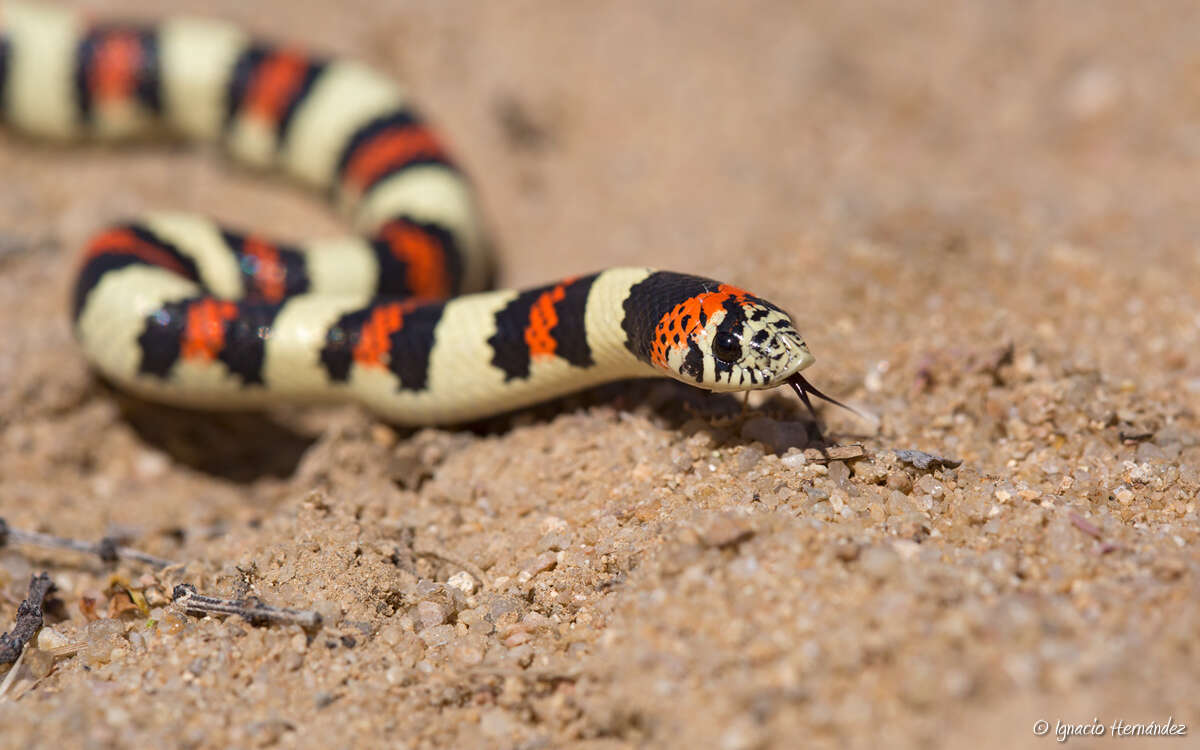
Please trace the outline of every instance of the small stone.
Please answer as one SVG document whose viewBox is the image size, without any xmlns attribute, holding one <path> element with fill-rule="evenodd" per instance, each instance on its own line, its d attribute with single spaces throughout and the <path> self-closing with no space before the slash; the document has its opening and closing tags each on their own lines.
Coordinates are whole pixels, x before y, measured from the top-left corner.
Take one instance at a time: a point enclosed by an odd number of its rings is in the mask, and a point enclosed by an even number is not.
<svg viewBox="0 0 1200 750">
<path fill-rule="evenodd" d="M 460 571 L 450 577 L 447 581 L 447 585 L 459 590 L 468 596 L 472 595 L 477 589 L 477 583 L 474 577 L 465 571 Z"/>
<path fill-rule="evenodd" d="M 801 468 L 809 461 L 802 451 L 790 452 L 780 459 L 780 463 L 792 470 L 796 470 Z"/>
<path fill-rule="evenodd" d="M 913 486 L 912 480 L 907 473 L 900 471 L 892 471 L 887 477 L 886 486 L 892 490 L 907 494 L 912 490 Z"/>
<path fill-rule="evenodd" d="M 46 651 L 39 648 L 28 648 L 25 653 L 24 658 L 24 664 L 34 679 L 40 679 L 46 676 L 51 672 L 54 662 L 54 657 Z"/>
<path fill-rule="evenodd" d="M 915 449 L 895 450 L 894 455 L 902 462 L 909 464 L 920 470 L 932 470 L 940 468 L 949 469 L 957 468 L 962 464 L 961 460 L 947 458 Z"/>
<path fill-rule="evenodd" d="M 943 485 L 928 474 L 924 474 L 913 483 L 913 489 L 922 494 L 928 495 L 937 501 L 944 495 L 945 489 Z"/>
<path fill-rule="evenodd" d="M 39 632 L 37 638 L 37 647 L 44 651 L 49 651 L 67 646 L 70 642 L 66 637 L 52 627 L 43 627 Z"/>
<path fill-rule="evenodd" d="M 509 617 L 514 620 L 519 618 L 524 608 L 523 601 L 514 596 L 502 594 L 492 597 L 488 605 L 488 616 L 494 623 L 504 618 Z"/>
<path fill-rule="evenodd" d="M 526 581 L 541 573 L 555 568 L 557 564 L 557 557 L 555 553 L 551 552 L 546 552 L 528 561 L 523 566 L 519 578 L 524 576 Z"/>
<path fill-rule="evenodd" d="M 884 467 L 872 460 L 856 461 L 852 467 L 852 472 L 855 479 L 862 483 L 869 484 L 883 484 L 890 473 Z"/>
<path fill-rule="evenodd" d="M 468 666 L 474 666 L 479 664 L 483 661 L 486 651 L 487 640 L 481 636 L 469 636 L 457 640 L 451 648 L 450 655 L 455 662 Z"/>
<path fill-rule="evenodd" d="M 737 460 L 737 469 L 739 473 L 743 474 L 750 471 L 755 468 L 765 454 L 755 446 L 751 445 L 743 448 L 738 455 Z"/>
<path fill-rule="evenodd" d="M 404 629 L 395 624 L 390 624 L 379 631 L 378 636 L 379 640 L 385 645 L 389 647 L 394 647 L 398 645 L 406 634 Z"/>
<path fill-rule="evenodd" d="M 455 639 L 456 633 L 455 629 L 452 625 L 444 624 L 424 629 L 419 634 L 419 636 L 429 648 L 445 645 Z"/>
<path fill-rule="evenodd" d="M 99 619 L 88 624 L 86 632 L 86 644 L 83 650 L 83 661 L 90 666 L 95 666 L 107 663 L 112 660 L 114 650 L 123 643 L 124 625 L 120 621 L 113 619 Z"/>
<path fill-rule="evenodd" d="M 864 447 L 859 444 L 850 444 L 846 445 L 832 446 L 824 450 L 824 454 L 827 459 L 831 461 L 845 461 L 864 457 L 866 454 Z"/>
<path fill-rule="evenodd" d="M 831 461 L 828 466 L 828 478 L 840 487 L 844 488 L 848 485 L 850 476 L 850 470 L 844 461 Z"/>
<path fill-rule="evenodd" d="M 906 512 L 909 506 L 908 496 L 898 491 L 894 490 L 888 494 L 887 503 L 887 509 L 890 515 L 898 515 Z"/>
<path fill-rule="evenodd" d="M 441 603 L 434 600 L 427 599 L 418 603 L 416 607 L 416 620 L 425 628 L 429 628 L 441 625 L 447 621 L 449 614 L 446 607 Z"/>
</svg>

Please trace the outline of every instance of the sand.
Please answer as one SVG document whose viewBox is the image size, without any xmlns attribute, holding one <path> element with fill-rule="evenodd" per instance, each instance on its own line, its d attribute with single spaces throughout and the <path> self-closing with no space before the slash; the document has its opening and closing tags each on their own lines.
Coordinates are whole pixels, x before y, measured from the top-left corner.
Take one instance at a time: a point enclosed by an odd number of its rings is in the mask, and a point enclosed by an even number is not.
<svg viewBox="0 0 1200 750">
<path fill-rule="evenodd" d="M 351 407 L 282 409 L 260 416 L 207 416 L 133 403 L 93 380 L 72 341 L 65 311 L 73 261 L 86 234 L 115 217 L 150 209 L 185 208 L 290 237 L 336 232 L 339 220 L 308 193 L 188 148 L 61 149 L 0 137 L 0 515 L 14 527 L 91 540 L 110 534 L 181 565 L 167 570 L 20 545 L 0 549 L 0 629 L 10 628 L 32 573 L 49 571 L 61 603 L 0 700 L 0 745 L 82 747 L 937 747 L 1053 747 L 1057 723 L 1103 727 L 1104 738 L 1071 737 L 1070 747 L 1183 747 L 1200 732 L 1197 490 L 1200 485 L 1200 254 L 1200 68 L 1195 4 L 1098 2 L 661 3 L 174 2 L 332 53 L 353 54 L 404 78 L 476 181 L 503 258 L 502 283 L 521 286 L 611 265 L 640 263 L 723 278 L 791 310 L 817 358 L 811 380 L 870 416 L 821 407 L 836 459 L 805 451 L 806 415 L 789 393 L 755 398 L 745 419 L 734 403 L 661 382 L 613 386 L 468 430 L 396 430 Z M 319 611 L 319 629 L 191 615 L 171 603 L 172 587 L 186 581 L 203 593 Z M 1187 740 L 1112 738 L 1119 724 L 1183 722 Z M 91 11 L 162 17 L 166 4 L 85 2 Z M 963 463 L 918 468 L 896 453 L 914 449 Z"/>
</svg>

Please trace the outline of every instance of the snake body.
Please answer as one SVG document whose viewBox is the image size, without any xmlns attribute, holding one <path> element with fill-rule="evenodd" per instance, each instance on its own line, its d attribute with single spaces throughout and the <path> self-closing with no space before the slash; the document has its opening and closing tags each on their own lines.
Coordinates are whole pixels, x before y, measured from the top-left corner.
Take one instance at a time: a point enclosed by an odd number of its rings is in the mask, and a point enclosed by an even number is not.
<svg viewBox="0 0 1200 750">
<path fill-rule="evenodd" d="M 766 388 L 792 382 L 813 359 L 786 312 L 740 289 L 704 278 L 643 268 L 615 268 L 522 291 L 488 291 L 492 262 L 469 184 L 441 142 L 393 81 L 365 66 L 258 41 L 230 24 L 185 18 L 155 26 L 89 21 L 67 10 L 13 3 L 0 16 L 0 109 L 10 126 L 43 139 L 124 141 L 163 132 L 219 146 L 238 162 L 280 171 L 323 192 L 348 216 L 356 235 L 289 245 L 186 214 L 154 214 L 104 229 L 85 248 L 72 299 L 73 329 L 91 366 L 120 387 L 152 400 L 205 408 L 252 408 L 276 401 L 357 401 L 387 419 L 406 424 L 454 423 L 507 411 L 604 381 L 666 375 L 712 391 Z"/>
</svg>

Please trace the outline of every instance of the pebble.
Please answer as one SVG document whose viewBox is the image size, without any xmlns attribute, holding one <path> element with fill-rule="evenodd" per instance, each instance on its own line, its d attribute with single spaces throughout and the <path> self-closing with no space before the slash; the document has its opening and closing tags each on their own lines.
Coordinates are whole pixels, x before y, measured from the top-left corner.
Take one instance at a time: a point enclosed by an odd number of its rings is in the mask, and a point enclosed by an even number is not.
<svg viewBox="0 0 1200 750">
<path fill-rule="evenodd" d="M 940 468 L 954 469 L 963 464 L 961 460 L 947 458 L 915 449 L 894 450 L 896 458 L 921 470 L 932 470 Z"/>
<path fill-rule="evenodd" d="M 527 561 L 522 567 L 521 573 L 518 576 L 518 581 L 522 583 L 526 582 L 540 573 L 554 569 L 557 564 L 557 555 L 552 552 L 546 552 Z"/>
<path fill-rule="evenodd" d="M 849 485 L 850 470 L 844 461 L 839 460 L 830 462 L 828 466 L 828 478 L 840 487 L 845 488 Z"/>
<path fill-rule="evenodd" d="M 446 584 L 462 592 L 468 596 L 474 594 L 477 589 L 478 585 L 474 577 L 465 571 L 460 571 L 450 576 Z"/>
<path fill-rule="evenodd" d="M 105 664 L 112 660 L 114 650 L 124 642 L 124 624 L 118 620 L 105 618 L 94 621 L 88 624 L 86 631 L 86 644 L 83 650 L 83 658 L 85 663 L 91 666 Z"/>
<path fill-rule="evenodd" d="M 418 634 L 422 641 L 429 647 L 435 647 L 447 644 L 453 640 L 456 636 L 455 628 L 452 625 L 444 624 L 427 628 L 423 630 Z"/>
<path fill-rule="evenodd" d="M 847 445 L 833 446 L 820 449 L 812 448 L 805 449 L 804 454 L 809 461 L 820 463 L 826 463 L 832 461 L 841 461 L 858 458 L 865 456 L 865 450 L 862 445 L 854 444 Z"/>
<path fill-rule="evenodd" d="M 455 662 L 468 666 L 478 665 L 482 662 L 486 654 L 487 640 L 481 636 L 470 636 L 457 639 L 451 648 L 450 655 Z"/>
<path fill-rule="evenodd" d="M 906 494 L 912 490 L 913 486 L 912 480 L 907 473 L 900 471 L 894 471 L 888 474 L 886 482 L 886 486 L 890 489 Z"/>
<path fill-rule="evenodd" d="M 790 452 L 780 459 L 780 463 L 790 469 L 795 470 L 802 468 L 809 461 L 803 452 L 798 451 L 796 452 Z"/>
<path fill-rule="evenodd" d="M 66 646 L 71 642 L 68 639 L 53 627 L 43 627 L 38 634 L 36 643 L 38 648 L 44 651 L 48 651 Z"/>
<path fill-rule="evenodd" d="M 40 679 L 46 676 L 52 671 L 54 663 L 54 657 L 46 651 L 39 648 L 33 648 L 31 647 L 26 649 L 24 656 L 24 665 L 34 679 Z"/>
<path fill-rule="evenodd" d="M 424 628 L 429 628 L 440 625 L 446 622 L 449 615 L 448 608 L 441 603 L 430 599 L 426 599 L 418 603 L 416 607 L 416 620 Z"/>
<path fill-rule="evenodd" d="M 934 500 L 939 500 L 943 497 L 945 490 L 944 485 L 928 474 L 922 474 L 913 485 L 913 489 L 918 492 L 931 496 Z"/>
</svg>

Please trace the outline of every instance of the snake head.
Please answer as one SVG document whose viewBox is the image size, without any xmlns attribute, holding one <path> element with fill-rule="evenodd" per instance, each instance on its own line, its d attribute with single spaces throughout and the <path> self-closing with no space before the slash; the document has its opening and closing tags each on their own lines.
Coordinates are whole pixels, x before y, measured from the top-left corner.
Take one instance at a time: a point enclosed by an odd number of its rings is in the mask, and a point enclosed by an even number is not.
<svg viewBox="0 0 1200 750">
<path fill-rule="evenodd" d="M 770 388 L 786 384 L 793 375 L 812 364 L 814 360 L 788 314 L 769 302 L 730 285 L 696 277 L 658 272 L 642 283 L 657 286 L 655 299 L 666 301 L 643 318 L 640 332 L 648 338 L 647 346 L 629 348 L 666 374 L 680 381 L 714 391 L 729 391 Z"/>
</svg>

